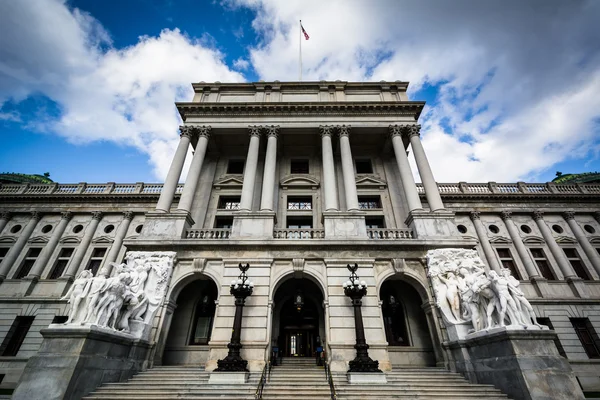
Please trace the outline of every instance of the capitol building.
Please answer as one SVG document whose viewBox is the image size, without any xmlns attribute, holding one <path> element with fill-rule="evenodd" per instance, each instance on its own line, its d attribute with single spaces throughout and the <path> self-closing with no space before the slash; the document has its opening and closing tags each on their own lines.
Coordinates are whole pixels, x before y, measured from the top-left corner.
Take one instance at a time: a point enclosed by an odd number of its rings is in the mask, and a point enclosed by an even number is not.
<svg viewBox="0 0 600 400">
<path fill-rule="evenodd" d="M 277 82 L 195 83 L 192 101 L 175 104 L 182 118 L 180 141 L 164 183 L 59 183 L 37 179 L 0 183 L 0 394 L 15 399 L 163 399 L 173 398 L 404 399 L 575 399 L 600 396 L 600 184 L 567 180 L 545 183 L 437 183 L 421 141 L 418 120 L 426 103 L 407 99 L 408 82 Z M 186 181 L 180 184 L 185 157 L 192 157 Z"/>
</svg>

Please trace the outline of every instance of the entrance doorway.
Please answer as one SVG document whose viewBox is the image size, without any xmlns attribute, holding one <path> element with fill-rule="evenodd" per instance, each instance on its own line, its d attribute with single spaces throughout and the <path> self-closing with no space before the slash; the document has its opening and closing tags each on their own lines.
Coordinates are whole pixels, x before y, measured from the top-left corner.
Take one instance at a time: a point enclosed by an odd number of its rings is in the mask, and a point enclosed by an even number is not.
<svg viewBox="0 0 600 400">
<path fill-rule="evenodd" d="M 323 297 L 316 284 L 307 279 L 290 279 L 281 285 L 274 296 L 275 304 L 272 332 L 272 347 L 277 350 L 278 357 L 315 357 L 318 348 L 324 346 L 324 326 Z"/>
</svg>

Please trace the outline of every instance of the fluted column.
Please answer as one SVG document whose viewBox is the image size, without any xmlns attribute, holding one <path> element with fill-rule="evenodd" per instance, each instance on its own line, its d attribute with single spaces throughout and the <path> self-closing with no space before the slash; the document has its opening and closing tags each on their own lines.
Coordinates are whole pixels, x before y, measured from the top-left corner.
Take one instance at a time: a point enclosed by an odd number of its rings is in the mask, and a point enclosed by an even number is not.
<svg viewBox="0 0 600 400">
<path fill-rule="evenodd" d="M 389 131 L 393 146 L 399 171 L 401 181 L 407 202 L 409 211 L 420 209 L 422 209 L 422 205 L 417 190 L 416 185 L 410 166 L 404 145 L 402 139 L 402 131 L 400 125 L 389 125 Z"/>
<path fill-rule="evenodd" d="M 99 223 L 102 218 L 103 214 L 102 212 L 92 212 L 92 219 L 85 231 L 85 233 L 79 245 L 78 246 L 65 274 L 62 276 L 65 278 L 73 278 L 77 272 L 94 235 Z"/>
<path fill-rule="evenodd" d="M 15 261 L 21 253 L 37 224 L 41 218 L 41 214 L 35 211 L 31 213 L 31 218 L 13 246 L 10 249 L 0 265 L 0 281 L 6 279 L 9 272 Z"/>
<path fill-rule="evenodd" d="M 1 234 L 3 230 L 6 225 L 10 219 L 11 217 L 11 213 L 9 212 L 4 212 L 0 213 L 0 232 Z"/>
<path fill-rule="evenodd" d="M 339 210 L 336 180 L 333 154 L 331 136 L 333 132 L 333 126 L 320 126 L 319 128 L 322 140 L 322 152 L 323 174 L 323 188 L 325 200 L 325 211 L 335 211 Z"/>
<path fill-rule="evenodd" d="M 243 184 L 240 205 L 240 211 L 251 211 L 254 191 L 259 152 L 259 146 L 261 126 L 249 126 L 250 143 L 247 155 L 243 178 Z"/>
<path fill-rule="evenodd" d="M 60 240 L 73 214 L 69 211 L 61 213 L 61 221 L 57 224 L 51 237 L 36 260 L 27 278 L 39 278 L 42 274 L 49 260 Z"/>
<path fill-rule="evenodd" d="M 564 252 L 556 242 L 549 228 L 543 218 L 543 213 L 539 211 L 534 211 L 533 218 L 535 220 L 538 227 L 554 258 L 557 262 L 560 269 L 565 279 L 570 278 L 577 278 L 577 276 L 565 255 Z"/>
<path fill-rule="evenodd" d="M 516 249 L 518 254 L 524 265 L 529 278 L 539 278 L 540 276 L 536 266 L 521 239 L 518 229 L 513 221 L 511 212 L 503 211 L 501 215 L 513 243 Z"/>
<path fill-rule="evenodd" d="M 110 264 L 116 261 L 119 253 L 123 244 L 123 241 L 128 231 L 131 222 L 134 216 L 134 213 L 130 211 L 125 211 L 122 220 L 117 231 L 112 245 L 107 255 L 100 273 L 101 274 L 107 277 L 111 274 L 113 266 Z"/>
<path fill-rule="evenodd" d="M 277 139 L 279 131 L 279 126 L 274 125 L 266 127 L 267 135 L 267 146 L 263 176 L 260 211 L 273 211 L 276 164 L 277 154 Z"/>
<path fill-rule="evenodd" d="M 575 220 L 574 216 L 574 212 L 569 211 L 562 214 L 565 220 L 566 220 L 579 243 L 583 249 L 595 270 L 600 276 L 600 257 L 598 253 L 588 240 L 585 234 L 579 225 Z"/>
<path fill-rule="evenodd" d="M 349 211 L 355 211 L 359 210 L 358 199 L 356 185 L 356 178 L 355 178 L 353 161 L 349 139 L 349 135 L 351 127 L 350 125 L 343 125 L 338 127 L 340 139 L 340 148 L 344 185 L 347 209 Z"/>
<path fill-rule="evenodd" d="M 437 184 L 435 180 L 423 147 L 420 138 L 420 125 L 416 124 L 417 125 L 409 125 L 405 126 L 405 130 L 409 138 L 415 159 L 425 192 L 428 203 L 431 211 L 435 211 L 444 209 L 444 207 Z"/>
<path fill-rule="evenodd" d="M 157 204 L 156 211 L 169 212 L 171 207 L 183 167 L 193 132 L 193 127 L 189 126 L 180 126 L 180 140 L 174 157 L 170 167 Z"/>
<path fill-rule="evenodd" d="M 486 259 L 490 268 L 498 272 L 502 269 L 501 268 L 495 253 L 488 239 L 485 227 L 481 221 L 479 212 L 474 211 L 470 213 L 470 217 L 473 223 L 482 248 Z"/>
<path fill-rule="evenodd" d="M 198 140 L 191 164 L 178 205 L 178 210 L 189 212 L 191 211 L 193 201 L 200 176 L 207 149 L 209 137 L 210 137 L 211 126 L 199 126 L 194 128 L 195 133 L 198 135 Z"/>
</svg>

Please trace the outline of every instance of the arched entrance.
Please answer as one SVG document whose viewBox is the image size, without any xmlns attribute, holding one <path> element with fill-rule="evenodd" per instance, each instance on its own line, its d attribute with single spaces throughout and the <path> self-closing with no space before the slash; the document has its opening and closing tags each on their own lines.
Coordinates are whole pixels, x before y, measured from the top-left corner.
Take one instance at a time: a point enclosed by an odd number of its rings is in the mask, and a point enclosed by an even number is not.
<svg viewBox="0 0 600 400">
<path fill-rule="evenodd" d="M 423 301 L 415 288 L 408 282 L 398 279 L 390 278 L 383 283 L 380 290 L 380 299 L 382 303 L 382 314 L 388 347 L 388 352 L 392 365 L 435 366 L 436 362 L 434 350 L 427 319 L 422 307 Z"/>
<path fill-rule="evenodd" d="M 209 352 L 208 346 L 211 336 L 216 308 L 215 301 L 218 295 L 217 288 L 213 281 L 204 276 L 187 284 L 181 291 L 176 300 L 177 306 L 174 311 L 163 354 L 163 365 L 203 364 L 207 361 Z"/>
<path fill-rule="evenodd" d="M 293 278 L 282 283 L 275 293 L 272 332 L 272 348 L 278 350 L 278 357 L 314 357 L 318 347 L 324 346 L 325 338 L 325 331 L 323 301 L 323 294 L 317 285 L 309 279 L 297 279 Z"/>
</svg>

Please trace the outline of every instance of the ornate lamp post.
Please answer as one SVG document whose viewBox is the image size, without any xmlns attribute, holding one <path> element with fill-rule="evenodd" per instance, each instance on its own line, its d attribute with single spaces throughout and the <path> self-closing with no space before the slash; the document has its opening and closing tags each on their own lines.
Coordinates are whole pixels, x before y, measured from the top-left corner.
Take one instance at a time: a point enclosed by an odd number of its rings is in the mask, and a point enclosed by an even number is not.
<svg viewBox="0 0 600 400">
<path fill-rule="evenodd" d="M 378 361 L 371 359 L 368 354 L 369 347 L 366 343 L 361 309 L 362 299 L 367 293 L 367 285 L 365 281 L 360 281 L 356 273 L 358 265 L 351 266 L 349 263 L 347 267 L 351 274 L 348 281 L 342 284 L 346 296 L 350 297 L 354 308 L 356 343 L 355 348 L 357 352 L 356 358 L 349 362 L 350 367 L 348 372 L 382 372 L 378 367 Z"/>
<path fill-rule="evenodd" d="M 214 371 L 223 372 L 234 372 L 247 371 L 247 361 L 242 359 L 240 355 L 240 351 L 242 347 L 240 339 L 241 338 L 242 316 L 245 299 L 252 294 L 254 285 L 249 279 L 245 272 L 251 267 L 247 263 L 244 267 L 240 262 L 239 267 L 241 273 L 237 280 L 232 280 L 230 288 L 230 292 L 235 298 L 236 309 L 235 314 L 232 334 L 230 343 L 228 345 L 228 355 L 223 359 L 217 361 L 218 368 Z"/>
</svg>

